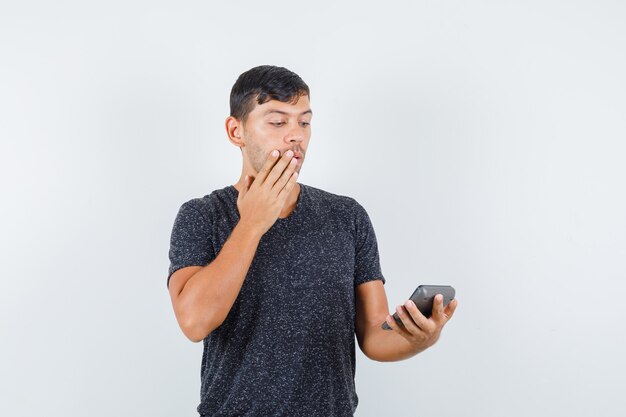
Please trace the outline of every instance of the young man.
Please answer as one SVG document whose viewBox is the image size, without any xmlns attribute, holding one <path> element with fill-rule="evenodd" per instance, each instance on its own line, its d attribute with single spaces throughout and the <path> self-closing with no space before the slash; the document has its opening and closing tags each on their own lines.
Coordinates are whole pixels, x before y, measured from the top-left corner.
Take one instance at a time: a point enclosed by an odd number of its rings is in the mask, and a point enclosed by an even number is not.
<svg viewBox="0 0 626 417">
<path fill-rule="evenodd" d="M 203 341 L 204 348 L 201 366 L 201 401 L 196 410 L 203 416 L 353 416 L 358 402 L 354 384 L 355 368 L 355 333 L 360 348 L 369 359 L 380 361 L 396 361 L 409 358 L 434 344 L 456 308 L 456 299 L 443 308 L 441 296 L 435 298 L 432 317 L 427 318 L 410 302 L 396 309 L 405 327 L 398 326 L 389 314 L 375 233 L 366 210 L 353 198 L 334 194 L 296 181 L 305 159 L 311 134 L 310 90 L 299 76 L 282 67 L 260 66 L 241 74 L 233 86 L 230 99 L 231 113 L 225 123 L 229 141 L 242 150 L 243 166 L 238 182 L 182 204 L 174 223 L 171 239 L 168 286 L 176 318 L 184 334 L 194 342 Z M 383 330 L 381 326 L 385 319 L 394 331 Z"/>
</svg>

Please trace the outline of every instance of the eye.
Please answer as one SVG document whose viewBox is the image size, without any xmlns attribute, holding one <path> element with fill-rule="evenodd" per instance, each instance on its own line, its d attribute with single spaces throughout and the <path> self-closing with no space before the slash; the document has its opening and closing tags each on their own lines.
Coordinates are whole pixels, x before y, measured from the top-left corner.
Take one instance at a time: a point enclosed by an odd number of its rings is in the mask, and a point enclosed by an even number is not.
<svg viewBox="0 0 626 417">
<path fill-rule="evenodd" d="M 305 127 L 310 125 L 310 122 L 301 122 L 301 124 Z"/>
<path fill-rule="evenodd" d="M 282 126 L 285 123 L 283 122 L 270 122 L 270 124 L 271 124 L 278 127 Z"/>
</svg>

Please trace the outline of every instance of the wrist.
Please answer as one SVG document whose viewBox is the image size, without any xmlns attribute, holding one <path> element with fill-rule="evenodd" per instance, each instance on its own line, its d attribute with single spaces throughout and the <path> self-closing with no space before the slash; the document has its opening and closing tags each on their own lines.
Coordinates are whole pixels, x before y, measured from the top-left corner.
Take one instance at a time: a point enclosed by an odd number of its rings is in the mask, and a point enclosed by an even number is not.
<svg viewBox="0 0 626 417">
<path fill-rule="evenodd" d="M 248 239 L 253 239 L 260 240 L 262 236 L 266 233 L 258 226 L 250 223 L 244 220 L 245 219 L 240 219 L 238 223 L 236 224 L 235 228 L 237 232 L 241 234 Z"/>
</svg>

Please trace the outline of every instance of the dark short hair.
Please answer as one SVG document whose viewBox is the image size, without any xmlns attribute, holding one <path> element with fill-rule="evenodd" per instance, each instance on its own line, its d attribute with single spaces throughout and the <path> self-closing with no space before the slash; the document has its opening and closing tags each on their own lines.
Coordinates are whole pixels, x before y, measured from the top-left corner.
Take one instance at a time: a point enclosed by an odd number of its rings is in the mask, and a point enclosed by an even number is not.
<svg viewBox="0 0 626 417">
<path fill-rule="evenodd" d="M 230 100 L 230 115 L 241 121 L 245 122 L 249 113 L 253 110 L 255 98 L 259 105 L 272 99 L 287 103 L 293 104 L 298 101 L 299 97 L 305 95 L 310 98 L 309 86 L 295 73 L 283 67 L 267 65 L 262 65 L 250 69 L 240 75 L 231 89 Z"/>
</svg>

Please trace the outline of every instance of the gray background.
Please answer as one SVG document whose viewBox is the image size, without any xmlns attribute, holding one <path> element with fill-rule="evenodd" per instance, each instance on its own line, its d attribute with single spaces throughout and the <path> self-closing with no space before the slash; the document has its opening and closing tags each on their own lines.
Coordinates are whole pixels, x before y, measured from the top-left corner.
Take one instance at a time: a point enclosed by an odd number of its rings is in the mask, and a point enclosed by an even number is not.
<svg viewBox="0 0 626 417">
<path fill-rule="evenodd" d="M 626 249 L 625 146 L 626 5 L 617 1 L 521 1 L 515 2 L 455 1 L 307 3 L 283 2 L 31 2 L 3 1 L 0 7 L 0 170 L 2 181 L 2 290 L 0 294 L 0 414 L 6 416 L 193 416 L 199 399 L 201 344 L 189 343 L 177 326 L 166 287 L 170 231 L 181 203 L 237 181 L 241 167 L 240 151 L 227 141 L 224 128 L 230 88 L 240 73 L 259 64 L 282 65 L 296 72 L 312 87 L 313 133 L 299 182 L 356 198 L 368 210 L 377 234 L 390 308 L 405 301 L 418 283 L 444 283 L 456 286 L 460 306 L 435 347 L 407 361 L 374 363 L 358 352 L 356 384 L 360 400 L 357 416 L 430 416 L 625 415 L 624 302 Z"/>
</svg>

